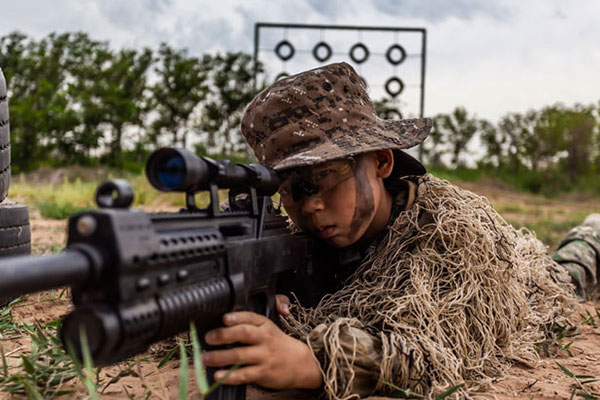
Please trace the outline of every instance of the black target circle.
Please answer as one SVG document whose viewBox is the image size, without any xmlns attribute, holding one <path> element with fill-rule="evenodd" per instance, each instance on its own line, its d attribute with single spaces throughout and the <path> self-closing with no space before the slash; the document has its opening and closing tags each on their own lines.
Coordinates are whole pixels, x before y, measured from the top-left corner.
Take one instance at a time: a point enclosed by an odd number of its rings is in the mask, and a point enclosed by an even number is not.
<svg viewBox="0 0 600 400">
<path fill-rule="evenodd" d="M 359 42 L 359 43 L 354 44 L 350 49 L 349 54 L 350 57 L 355 63 L 360 64 L 366 61 L 369 57 L 370 53 L 368 49 L 364 44 Z M 363 51 L 362 57 L 356 56 L 356 52 L 362 50 L 362 53 Z"/>
<path fill-rule="evenodd" d="M 406 56 L 406 52 L 404 48 L 398 44 L 393 44 L 395 45 L 390 46 L 386 52 L 386 57 L 389 62 L 394 65 L 397 65 L 401 63 L 405 60 Z M 396 58 L 395 53 L 399 52 L 399 57 Z"/>
<path fill-rule="evenodd" d="M 278 74 L 275 79 L 274 82 L 276 82 L 283 78 L 287 77 L 290 75 L 286 72 L 282 72 Z"/>
<path fill-rule="evenodd" d="M 275 48 L 275 52 L 279 58 L 285 61 L 288 60 L 293 57 L 295 53 L 295 49 L 293 45 L 287 40 L 282 40 L 277 44 Z"/>
<path fill-rule="evenodd" d="M 319 41 L 314 47 L 312 51 L 314 58 L 321 62 L 324 62 L 328 60 L 332 55 L 332 50 L 330 46 L 325 42 L 323 41 Z M 321 55 L 320 53 L 321 49 L 324 49 L 325 53 L 325 55 Z"/>
<path fill-rule="evenodd" d="M 393 98 L 397 96 L 402 92 L 404 88 L 404 84 L 400 78 L 394 76 L 388 79 L 385 84 L 385 89 L 388 94 Z M 394 84 L 397 84 L 398 86 L 395 90 L 393 87 Z"/>
<path fill-rule="evenodd" d="M 391 120 L 402 120 L 403 118 L 402 114 L 399 110 L 395 109 L 387 109 L 383 114 L 384 119 Z"/>
</svg>

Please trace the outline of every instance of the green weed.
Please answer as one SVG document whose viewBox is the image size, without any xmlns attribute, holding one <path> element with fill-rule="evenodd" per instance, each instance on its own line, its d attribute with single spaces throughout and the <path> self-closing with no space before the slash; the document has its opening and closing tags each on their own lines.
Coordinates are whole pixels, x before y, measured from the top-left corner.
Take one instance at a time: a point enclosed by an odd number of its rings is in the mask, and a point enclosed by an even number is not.
<svg viewBox="0 0 600 400">
<path fill-rule="evenodd" d="M 84 182 L 78 178 L 73 181 L 66 180 L 57 185 L 29 183 L 22 177 L 18 182 L 14 182 L 11 186 L 11 198 L 39 209 L 41 215 L 46 218 L 57 219 L 63 219 L 74 213 L 89 209 L 96 208 L 95 199 L 96 189 L 101 182 Z M 166 206 L 185 207 L 185 195 L 181 193 L 166 193 L 158 191 L 150 185 L 144 174 L 123 173 L 115 176 L 109 176 L 109 179 L 118 178 L 126 179 L 133 186 L 135 194 L 134 207 L 145 206 Z M 197 206 L 203 207 L 208 204 L 208 193 L 199 193 L 196 197 Z M 225 191 L 219 196 L 225 199 Z"/>
<path fill-rule="evenodd" d="M 7 359 L 8 355 L 3 354 L 2 360 L 3 364 L 2 369 L 3 373 L 0 377 L 0 389 L 13 395 L 19 394 L 34 398 L 52 399 L 56 396 L 73 393 L 73 390 L 63 388 L 64 384 L 76 378 L 77 374 L 73 367 L 71 359 L 63 350 L 59 338 L 55 335 L 57 325 L 54 321 L 46 324 L 36 323 L 32 325 L 24 324 L 17 329 L 28 334 L 32 344 L 29 354 L 20 354 L 20 365 L 11 368 L 8 364 Z"/>
<path fill-rule="evenodd" d="M 200 391 L 201 395 L 207 395 L 210 390 L 207 379 L 204 365 L 203 364 L 201 356 L 201 348 L 196 329 L 195 325 L 192 322 L 190 329 L 190 339 L 192 343 L 193 353 L 194 370 L 195 374 L 196 382 Z"/>
<path fill-rule="evenodd" d="M 83 357 L 84 363 L 82 367 L 77 358 L 65 352 L 58 334 L 59 320 L 51 321 L 43 324 L 38 322 L 31 324 L 16 322 L 13 316 L 13 308 L 18 306 L 24 299 L 18 298 L 0 311 L 0 331 L 3 337 L 11 337 L 16 336 L 27 337 L 31 343 L 29 352 L 14 350 L 8 353 L 0 344 L 0 390 L 8 393 L 12 396 L 21 395 L 36 399 L 51 399 L 57 396 L 75 394 L 76 390 L 71 384 L 67 389 L 65 385 L 78 379 L 84 384 L 91 399 L 98 399 L 98 386 L 100 382 L 99 370 L 93 371 L 91 364 L 91 358 L 89 351 L 85 351 L 86 338 L 81 338 L 84 345 Z M 109 381 L 102 390 L 117 382 L 121 377 L 129 375 L 126 371 Z M 18 360 L 18 364 L 14 362 L 9 362 L 9 358 Z"/>
<path fill-rule="evenodd" d="M 40 202 L 33 202 L 34 206 L 39 210 L 42 217 L 52 219 L 66 219 L 71 215 L 80 212 L 85 211 L 91 207 L 80 207 L 68 202 L 63 203 L 42 201 Z"/>
<path fill-rule="evenodd" d="M 547 357 L 555 358 L 564 352 L 571 356 L 570 346 L 571 346 L 573 342 L 564 343 L 566 339 L 574 338 L 579 335 L 579 331 L 576 326 L 568 325 L 556 325 L 548 337 L 544 340 L 535 344 L 536 350 L 540 353 Z"/>
<path fill-rule="evenodd" d="M 588 390 L 585 385 L 596 382 L 600 380 L 595 377 L 590 375 L 576 375 L 567 368 L 561 364 L 557 361 L 555 361 L 559 367 L 566 375 L 574 380 L 574 382 L 571 386 L 572 390 L 571 394 L 570 399 L 572 399 L 576 396 L 581 397 L 587 400 L 595 400 L 599 399 L 600 393 Z"/>
</svg>

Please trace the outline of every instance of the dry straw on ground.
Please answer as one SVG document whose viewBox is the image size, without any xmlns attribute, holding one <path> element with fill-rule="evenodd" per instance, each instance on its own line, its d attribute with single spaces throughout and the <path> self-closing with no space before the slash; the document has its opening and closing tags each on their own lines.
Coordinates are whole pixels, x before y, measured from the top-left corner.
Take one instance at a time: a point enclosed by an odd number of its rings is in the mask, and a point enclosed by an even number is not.
<svg viewBox="0 0 600 400">
<path fill-rule="evenodd" d="M 350 399 L 353 387 L 360 384 L 349 371 L 362 362 L 360 354 L 350 354 L 340 351 L 341 338 L 356 337 L 357 329 L 365 331 L 375 338 L 375 346 L 381 348 L 380 369 L 373 372 L 378 390 L 389 390 L 390 384 L 430 396 L 441 393 L 453 385 L 467 383 L 461 390 L 462 396 L 483 388 L 515 362 L 534 367 L 540 359 L 534 345 L 545 339 L 555 326 L 565 324 L 570 316 L 574 316 L 574 299 L 566 275 L 555 271 L 556 265 L 548 255 L 545 246 L 527 230 L 516 230 L 503 219 L 484 198 L 429 175 L 421 179 L 415 204 L 395 221 L 380 249 L 357 270 L 342 290 L 325 297 L 314 310 L 295 307 L 286 327 L 293 336 L 306 339 L 311 331 L 320 325 L 322 341 L 307 340 L 310 346 L 325 353 L 327 363 L 322 366 L 327 393 L 333 399 Z"/>
</svg>

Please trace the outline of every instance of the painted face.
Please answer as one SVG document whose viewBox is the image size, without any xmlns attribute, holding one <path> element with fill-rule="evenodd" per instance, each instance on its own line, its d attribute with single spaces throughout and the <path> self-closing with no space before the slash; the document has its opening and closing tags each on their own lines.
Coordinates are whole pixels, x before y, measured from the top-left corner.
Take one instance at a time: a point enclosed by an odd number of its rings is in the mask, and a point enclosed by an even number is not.
<svg viewBox="0 0 600 400">
<path fill-rule="evenodd" d="M 344 159 L 336 160 L 311 167 L 299 168 L 292 171 L 279 174 L 280 184 L 278 191 L 283 204 L 289 206 L 299 202 L 307 197 L 314 196 L 318 196 L 322 198 L 337 185 L 346 180 L 353 177 L 356 164 L 356 160 L 352 157 Z"/>
<path fill-rule="evenodd" d="M 342 160 L 332 162 L 313 167 L 309 170 L 303 169 L 285 176 L 280 187 L 280 193 L 283 205 L 291 219 L 304 231 L 315 235 L 336 247 L 345 247 L 353 244 L 361 239 L 372 223 L 380 195 L 375 175 L 375 167 L 368 156 L 361 156 L 356 161 Z"/>
</svg>

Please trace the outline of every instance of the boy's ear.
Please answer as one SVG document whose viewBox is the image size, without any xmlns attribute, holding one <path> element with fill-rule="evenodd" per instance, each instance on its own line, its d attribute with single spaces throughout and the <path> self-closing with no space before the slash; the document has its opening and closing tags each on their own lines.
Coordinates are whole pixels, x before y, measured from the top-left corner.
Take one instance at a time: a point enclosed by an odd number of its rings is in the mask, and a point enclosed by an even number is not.
<svg viewBox="0 0 600 400">
<path fill-rule="evenodd" d="M 393 151 L 390 149 L 386 149 L 382 150 L 375 150 L 376 169 L 376 173 L 378 178 L 384 179 L 390 176 L 393 170 L 394 164 L 394 160 Z"/>
</svg>

